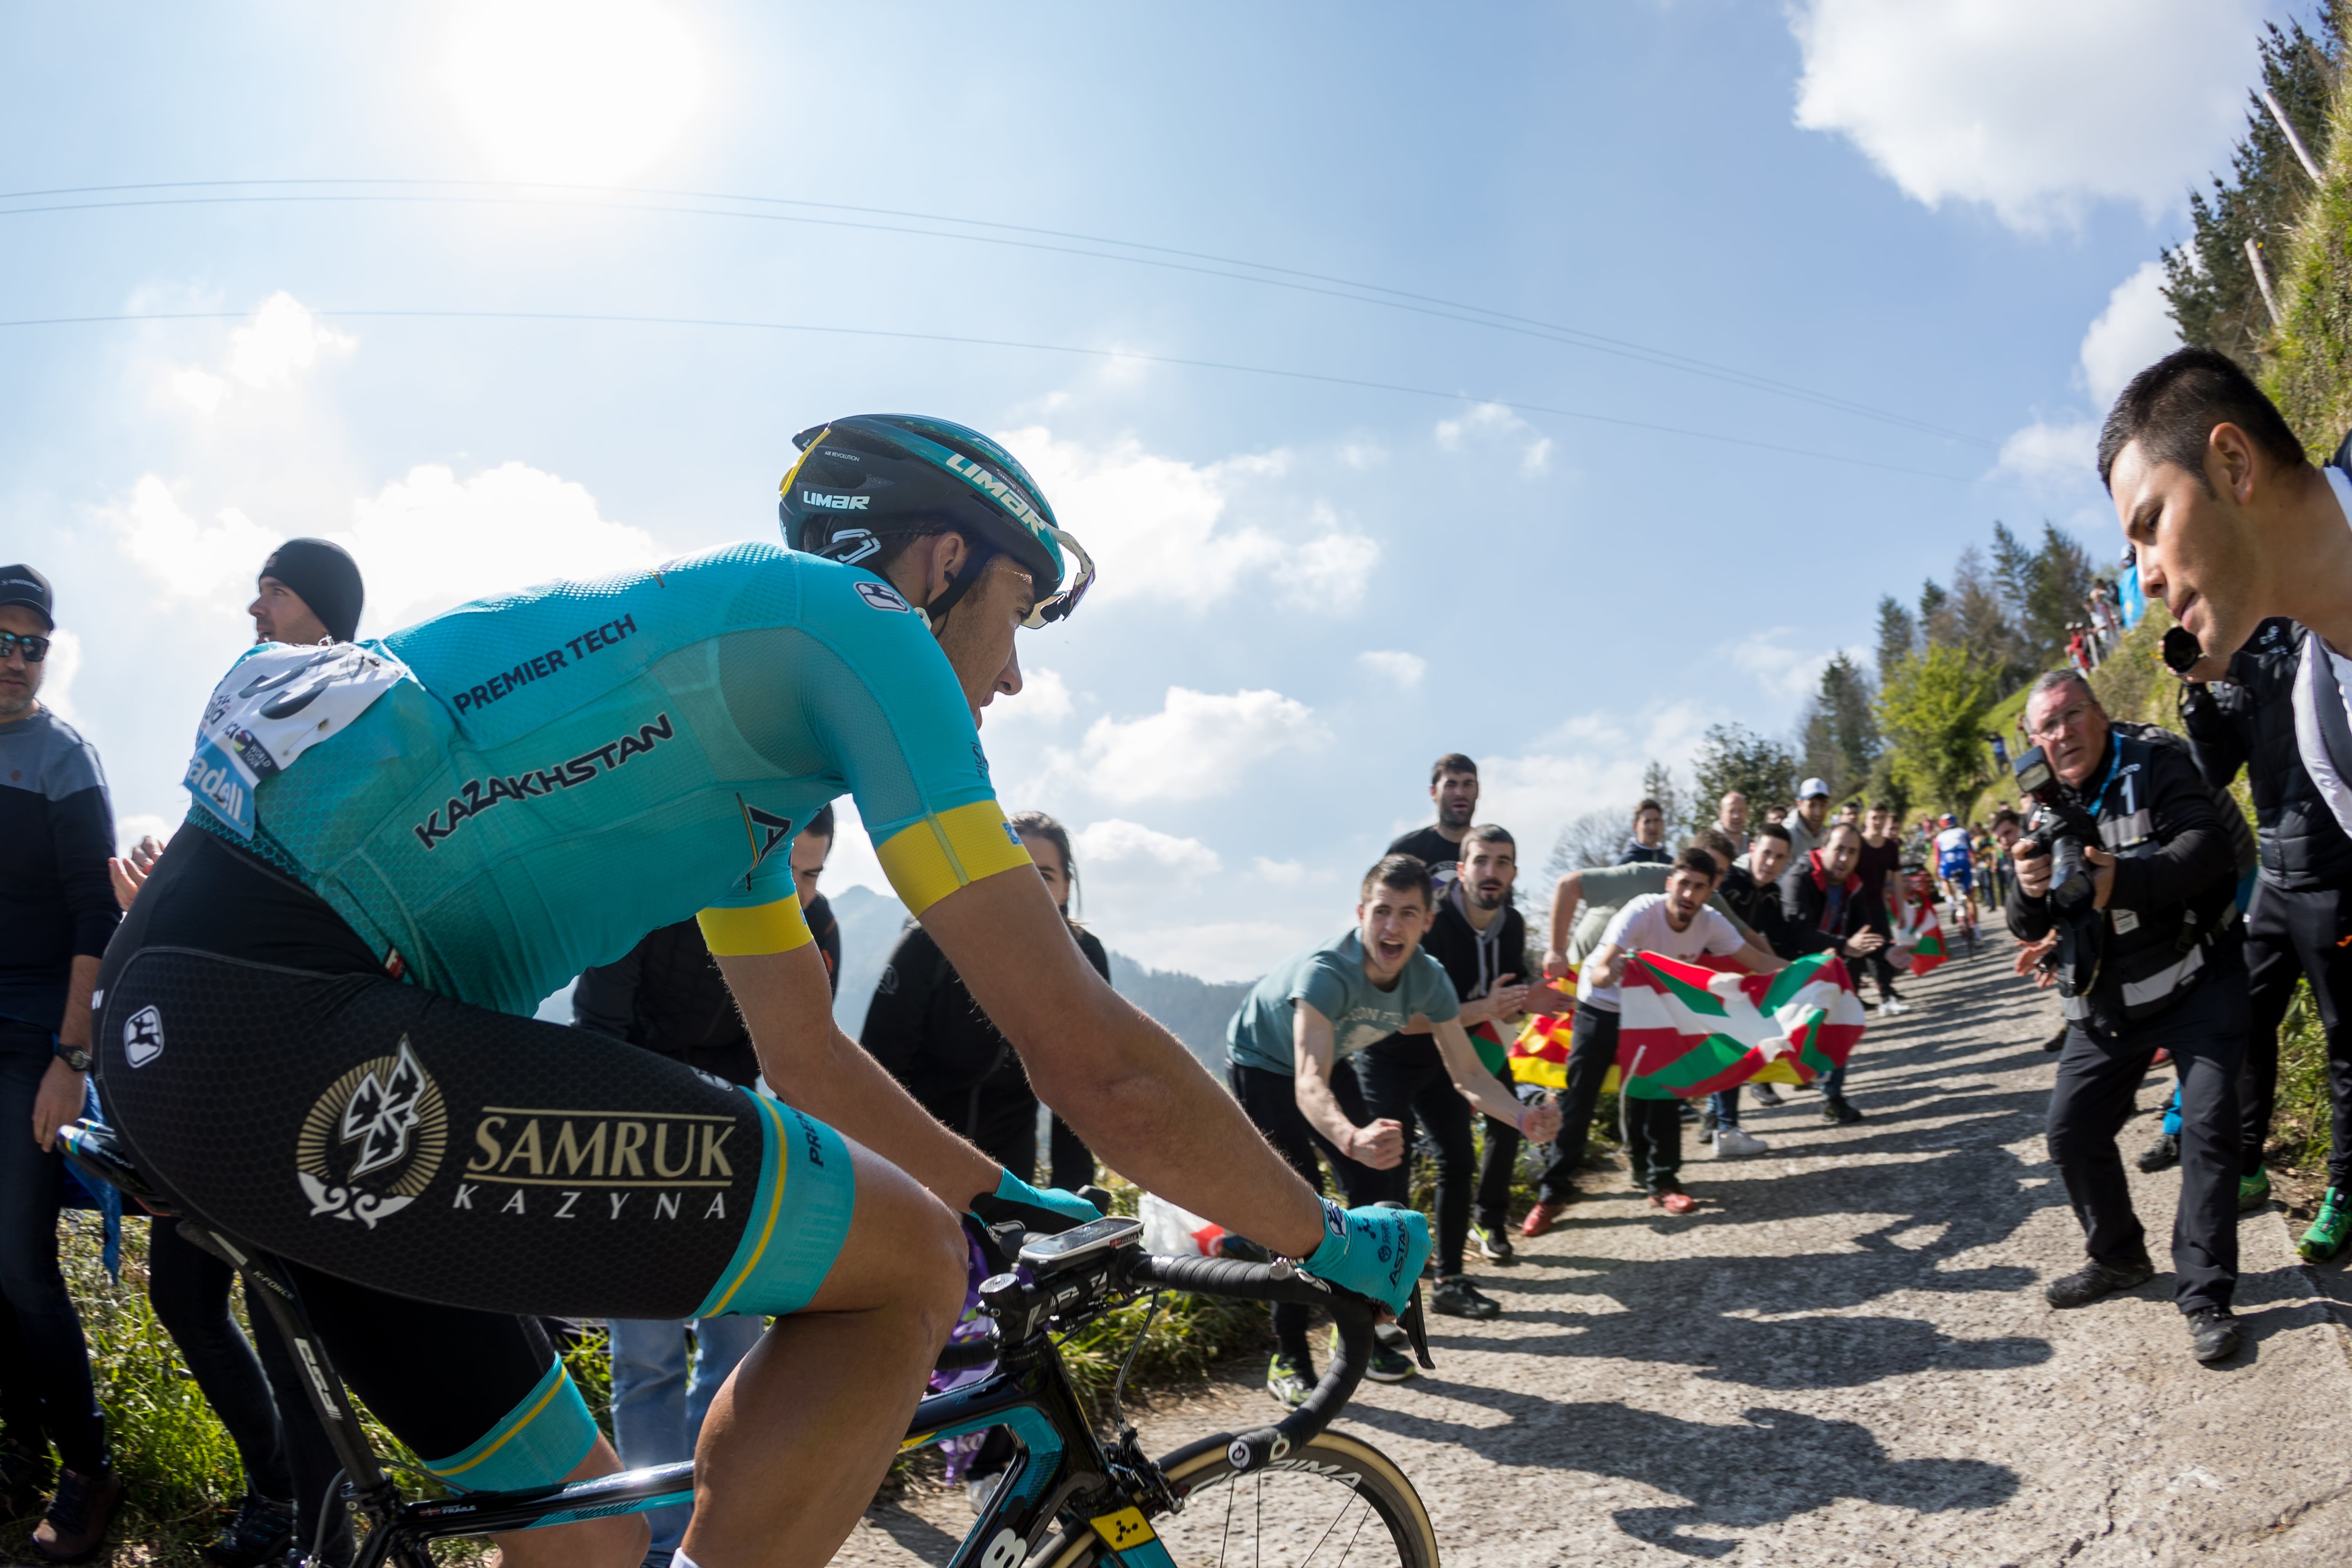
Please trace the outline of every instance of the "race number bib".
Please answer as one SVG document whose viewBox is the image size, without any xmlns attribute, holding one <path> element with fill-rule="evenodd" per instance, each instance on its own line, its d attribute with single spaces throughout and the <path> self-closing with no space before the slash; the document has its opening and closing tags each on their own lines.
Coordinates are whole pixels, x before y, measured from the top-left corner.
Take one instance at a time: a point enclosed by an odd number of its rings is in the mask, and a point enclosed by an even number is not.
<svg viewBox="0 0 2352 1568">
<path fill-rule="evenodd" d="M 404 666 L 386 653 L 345 642 L 330 646 L 273 646 L 242 661 L 225 677 L 206 704 L 184 783 L 198 802 L 242 837 L 250 839 L 255 826 L 254 792 L 261 781 L 291 766 L 309 748 L 348 727 L 389 688 L 410 674 Z"/>
</svg>

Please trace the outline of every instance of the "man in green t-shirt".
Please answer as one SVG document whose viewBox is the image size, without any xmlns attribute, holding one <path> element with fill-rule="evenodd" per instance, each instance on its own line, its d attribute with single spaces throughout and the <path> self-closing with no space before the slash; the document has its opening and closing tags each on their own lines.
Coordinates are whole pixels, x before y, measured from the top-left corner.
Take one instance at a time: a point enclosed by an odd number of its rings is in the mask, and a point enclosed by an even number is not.
<svg viewBox="0 0 2352 1568">
<path fill-rule="evenodd" d="M 1550 1106 L 1524 1107 L 1483 1065 L 1459 1020 L 1459 998 L 1444 967 L 1419 948 L 1435 905 L 1427 865 L 1412 856 L 1391 855 L 1372 868 L 1361 885 L 1356 927 L 1276 966 L 1247 994 L 1228 1026 L 1229 1083 L 1245 1112 L 1284 1160 L 1320 1193 L 1323 1180 L 1318 1153 L 1328 1161 L 1350 1203 L 1370 1203 L 1386 1194 L 1372 1173 L 1395 1168 L 1405 1158 L 1402 1125 L 1392 1119 L 1368 1120 L 1355 1070 L 1334 1071 L 1339 1062 L 1400 1031 L 1427 1032 L 1433 1037 L 1457 1089 L 1482 1112 L 1541 1142 L 1558 1133 L 1559 1115 Z M 1268 1388 L 1277 1400 L 1294 1408 L 1315 1384 L 1304 1307 L 1276 1304 L 1273 1311 L 1278 1348 L 1269 1368 Z M 1376 1345 L 1368 1376 L 1398 1382 L 1414 1373 L 1411 1359 L 1385 1342 Z"/>
</svg>

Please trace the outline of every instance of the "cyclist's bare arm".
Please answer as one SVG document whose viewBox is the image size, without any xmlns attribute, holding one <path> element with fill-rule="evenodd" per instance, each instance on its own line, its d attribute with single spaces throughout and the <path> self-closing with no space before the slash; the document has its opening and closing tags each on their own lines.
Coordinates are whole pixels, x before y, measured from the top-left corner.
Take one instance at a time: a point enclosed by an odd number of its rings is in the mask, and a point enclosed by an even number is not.
<svg viewBox="0 0 2352 1568">
<path fill-rule="evenodd" d="M 863 1047 L 845 1035 L 833 1021 L 830 990 L 823 960 L 812 943 L 782 953 L 720 957 L 716 960 L 745 1020 L 769 1084 L 782 1100 L 905 1170 L 955 1212 L 968 1208 L 975 1195 L 995 1192 L 1003 1169 L 934 1119 Z"/>
<path fill-rule="evenodd" d="M 1169 1032 L 1118 994 L 1087 963 L 1038 875 L 1023 866 L 972 881 L 925 910 L 921 921 L 985 1011 L 1019 1051 L 1034 1089 L 1112 1169 L 1154 1193 L 1286 1255 L 1306 1257 L 1326 1234 L 1318 1199 L 1263 1139 L 1234 1101 Z"/>
<path fill-rule="evenodd" d="M 1403 1150 L 1402 1122 L 1383 1117 L 1361 1128 L 1351 1121 L 1332 1092 L 1329 1079 L 1337 1060 L 1335 1030 L 1331 1020 L 1305 1000 L 1294 1000 L 1294 1091 L 1297 1106 L 1315 1130 L 1349 1158 L 1374 1170 L 1391 1169 L 1402 1161 Z"/>
</svg>

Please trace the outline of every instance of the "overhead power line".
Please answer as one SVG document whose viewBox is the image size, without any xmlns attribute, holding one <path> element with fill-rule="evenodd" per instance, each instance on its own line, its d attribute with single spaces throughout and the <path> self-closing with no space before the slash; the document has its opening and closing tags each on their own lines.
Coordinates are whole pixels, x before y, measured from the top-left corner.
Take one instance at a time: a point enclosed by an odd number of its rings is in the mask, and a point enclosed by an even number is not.
<svg viewBox="0 0 2352 1568">
<path fill-rule="evenodd" d="M 909 210 L 692 190 L 501 182 L 371 179 L 163 182 L 0 193 L 0 203 L 40 203 L 54 198 L 115 197 L 0 207 L 0 217 L 147 207 L 261 205 L 523 205 L 781 222 L 953 240 L 1152 267 L 1337 299 L 1465 324 L 1633 361 L 1990 449 L 1999 445 L 1982 437 L 1801 385 L 1625 339 L 1431 295 L 1273 264 L 1075 232 Z M 282 194 L 130 197 L 128 192 L 349 187 L 398 188 L 394 195 Z M 795 214 L 674 205 L 680 201 L 725 201 L 757 207 L 805 209 Z M 869 221 L 877 217 L 996 231 L 970 233 Z M 808 216 L 825 212 L 860 215 L 856 219 Z M 563 197 L 526 196 L 523 192 L 571 193 Z M 614 201 L 612 196 L 660 198 L 658 202 Z M 446 195 L 451 191 L 485 191 L 485 195 Z"/>
<path fill-rule="evenodd" d="M 1015 350 L 1271 377 L 1505 408 L 1519 414 L 1555 416 L 1958 483 L 1972 482 L 1967 477 L 1713 432 L 1521 401 L 1307 371 L 1119 350 L 940 333 L 737 319 L 589 312 L 500 310 L 313 309 L 315 315 L 332 320 L 431 320 L 605 323 L 799 332 Z M 187 321 L 244 321 L 247 311 L 167 311 L 118 313 L 0 320 L 0 329 Z"/>
</svg>

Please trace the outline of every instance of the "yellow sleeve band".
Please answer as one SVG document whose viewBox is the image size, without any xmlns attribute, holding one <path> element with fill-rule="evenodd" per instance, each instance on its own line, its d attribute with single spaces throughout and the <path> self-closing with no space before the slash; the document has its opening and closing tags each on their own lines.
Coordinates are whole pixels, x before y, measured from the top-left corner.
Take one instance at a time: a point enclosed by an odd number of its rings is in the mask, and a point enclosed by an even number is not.
<svg viewBox="0 0 2352 1568">
<path fill-rule="evenodd" d="M 919 917 L 930 905 L 969 883 L 1013 868 L 1033 866 L 1031 857 L 994 801 L 978 801 L 919 819 L 876 847 L 884 871 L 910 914 Z"/>
<path fill-rule="evenodd" d="M 713 908 L 701 910 L 696 918 L 710 952 L 718 956 L 751 956 L 789 952 L 814 941 L 813 934 L 807 925 L 796 895 L 792 894 L 768 904 L 749 908 Z"/>
</svg>

